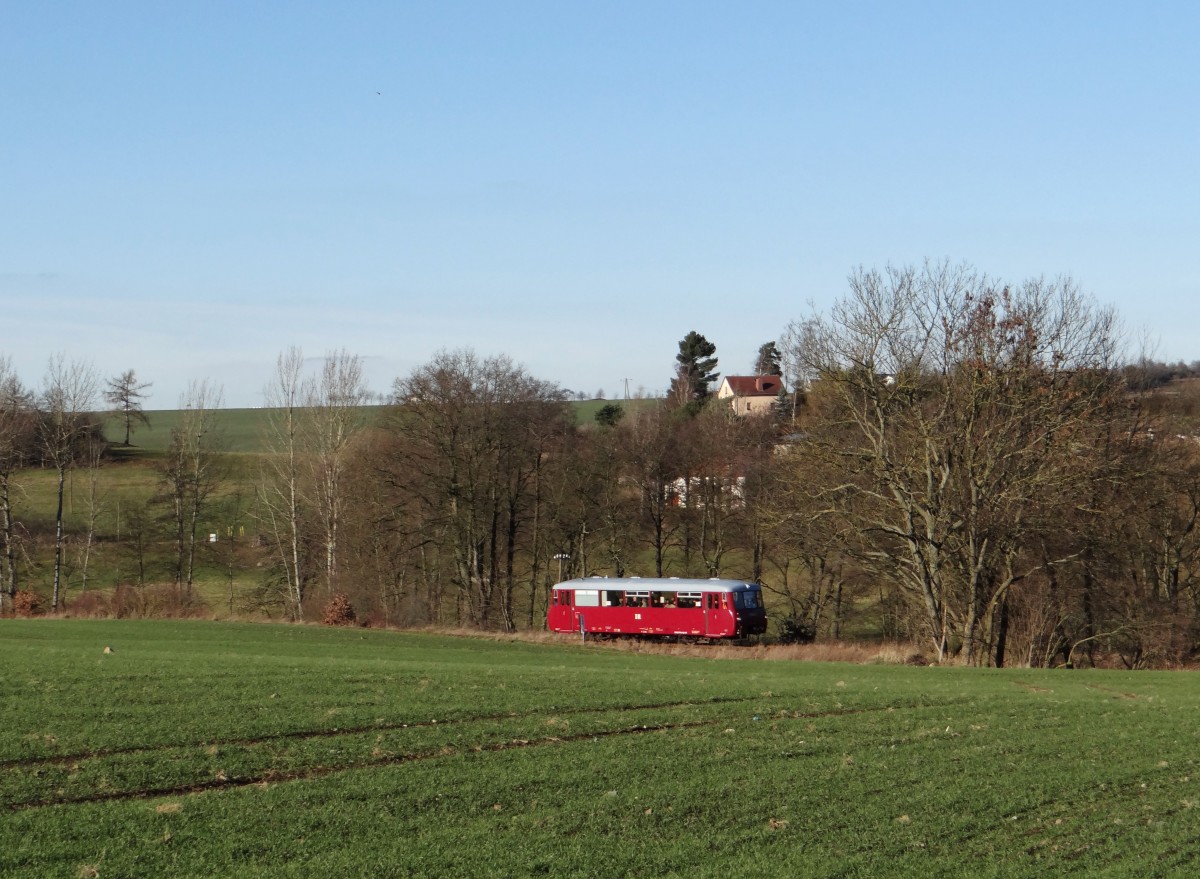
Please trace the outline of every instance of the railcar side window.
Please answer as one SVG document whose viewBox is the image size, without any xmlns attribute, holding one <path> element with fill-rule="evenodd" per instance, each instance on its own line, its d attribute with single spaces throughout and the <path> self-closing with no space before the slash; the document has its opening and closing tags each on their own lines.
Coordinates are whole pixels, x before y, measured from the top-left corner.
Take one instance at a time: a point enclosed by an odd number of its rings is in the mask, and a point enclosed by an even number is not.
<svg viewBox="0 0 1200 879">
<path fill-rule="evenodd" d="M 674 607 L 677 593 L 671 592 L 656 592 L 651 594 L 651 605 L 654 607 Z"/>
<path fill-rule="evenodd" d="M 695 608 L 700 607 L 701 599 L 701 593 L 679 592 L 677 600 L 677 606 L 681 608 Z"/>
<path fill-rule="evenodd" d="M 645 607 L 649 606 L 649 592 L 643 591 L 626 592 L 626 606 L 631 607 Z"/>
<path fill-rule="evenodd" d="M 575 596 L 575 606 L 593 607 L 600 606 L 600 594 L 598 590 L 585 590 L 581 589 L 576 591 Z"/>
<path fill-rule="evenodd" d="M 602 595 L 601 605 L 611 607 L 622 606 L 625 594 L 621 591 L 605 591 Z"/>
</svg>

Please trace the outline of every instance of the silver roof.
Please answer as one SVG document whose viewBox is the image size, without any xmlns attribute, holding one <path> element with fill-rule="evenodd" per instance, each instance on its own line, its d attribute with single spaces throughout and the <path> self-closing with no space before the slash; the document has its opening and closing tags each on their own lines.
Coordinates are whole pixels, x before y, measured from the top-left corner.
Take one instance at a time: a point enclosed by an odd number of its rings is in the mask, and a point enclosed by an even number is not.
<svg viewBox="0 0 1200 879">
<path fill-rule="evenodd" d="M 758 584 L 740 580 L 688 578 L 652 578 L 632 577 L 624 578 L 594 576 L 563 581 L 555 585 L 555 588 L 636 591 L 664 591 L 727 592 L 757 590 L 761 588 Z"/>
</svg>

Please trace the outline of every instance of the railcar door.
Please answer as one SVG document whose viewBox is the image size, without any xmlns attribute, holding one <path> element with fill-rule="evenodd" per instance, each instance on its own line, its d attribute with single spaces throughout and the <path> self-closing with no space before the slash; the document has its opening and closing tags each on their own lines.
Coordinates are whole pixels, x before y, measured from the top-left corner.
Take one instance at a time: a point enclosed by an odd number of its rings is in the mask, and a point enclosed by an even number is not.
<svg viewBox="0 0 1200 879">
<path fill-rule="evenodd" d="M 723 610 L 723 593 L 715 592 L 705 593 L 705 637 L 721 637 L 729 634 L 727 623 L 723 616 L 728 614 Z"/>
</svg>

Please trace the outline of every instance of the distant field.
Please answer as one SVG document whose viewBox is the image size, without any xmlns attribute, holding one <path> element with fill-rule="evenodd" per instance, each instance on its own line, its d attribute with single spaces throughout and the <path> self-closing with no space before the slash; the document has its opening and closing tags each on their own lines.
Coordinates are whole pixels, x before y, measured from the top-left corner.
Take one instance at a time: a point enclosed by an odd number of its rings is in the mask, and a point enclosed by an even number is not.
<svg viewBox="0 0 1200 879">
<path fill-rule="evenodd" d="M 536 644 L 375 631 L 210 623 L 0 620 L 0 800 L 0 874 L 6 877 L 151 876 L 615 876 L 1193 876 L 1200 830 L 1200 689 L 1189 673 L 1046 672 L 833 665 L 641 655 L 569 642 Z"/>
<path fill-rule="evenodd" d="M 225 451 L 236 453 L 257 453 L 263 451 L 263 438 L 267 425 L 269 410 L 262 408 L 249 409 L 223 409 L 216 412 L 216 429 L 220 431 Z M 182 410 L 158 410 L 146 412 L 150 425 L 136 425 L 131 444 L 138 450 L 147 453 L 160 453 L 166 450 L 170 441 L 172 429 L 178 426 L 184 414 Z M 112 442 L 119 442 L 124 440 L 124 423 L 117 416 L 107 416 L 105 431 L 107 439 Z M 364 407 L 364 413 L 368 419 L 377 418 L 384 407 Z"/>
<path fill-rule="evenodd" d="M 217 423 L 223 437 L 225 451 L 237 453 L 258 453 L 263 451 L 263 438 L 269 410 L 262 408 L 247 409 L 222 409 L 217 412 Z M 165 451 L 169 443 L 172 429 L 178 425 L 183 415 L 182 410 L 156 410 L 145 412 L 150 422 L 149 426 L 137 425 L 131 440 L 136 452 L 155 454 Z M 569 403 L 577 424 L 591 424 L 595 414 L 602 406 L 614 402 L 631 411 L 648 404 L 649 400 L 610 401 L 604 400 L 588 400 Z M 124 442 L 124 423 L 118 416 L 108 415 L 105 422 L 105 435 L 110 442 Z M 362 407 L 368 424 L 377 419 L 387 410 L 382 406 Z"/>
</svg>

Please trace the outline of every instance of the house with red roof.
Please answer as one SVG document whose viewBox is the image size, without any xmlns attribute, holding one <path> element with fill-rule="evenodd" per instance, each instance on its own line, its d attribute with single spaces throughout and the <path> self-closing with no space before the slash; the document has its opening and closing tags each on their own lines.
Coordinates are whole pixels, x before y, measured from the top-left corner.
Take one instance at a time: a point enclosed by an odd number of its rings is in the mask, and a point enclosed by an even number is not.
<svg viewBox="0 0 1200 879">
<path fill-rule="evenodd" d="M 775 402 L 784 386 L 780 376 L 772 375 L 757 375 L 755 376 L 725 376 L 716 394 L 717 399 L 729 399 L 735 415 L 770 415 Z"/>
</svg>

